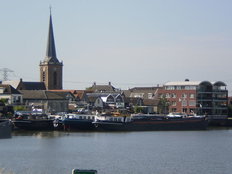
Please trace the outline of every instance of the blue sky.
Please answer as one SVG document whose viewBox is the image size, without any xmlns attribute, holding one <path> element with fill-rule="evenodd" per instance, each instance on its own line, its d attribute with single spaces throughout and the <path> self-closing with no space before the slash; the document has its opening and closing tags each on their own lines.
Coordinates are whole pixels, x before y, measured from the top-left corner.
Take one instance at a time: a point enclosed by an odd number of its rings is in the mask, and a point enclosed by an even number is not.
<svg viewBox="0 0 232 174">
<path fill-rule="evenodd" d="M 98 84 L 107 84 L 110 80 L 116 88 L 126 89 L 137 86 L 154 86 L 170 81 L 181 81 L 187 78 L 194 81 L 223 81 L 228 85 L 228 89 L 232 92 L 232 76 L 230 71 L 232 62 L 232 0 L 226 0 L 112 0 L 44 0 L 38 1 L 34 0 L 6 1 L 0 0 L 0 20 L 1 24 L 0 41 L 0 53 L 1 63 L 0 68 L 9 68 L 15 72 L 8 75 L 10 80 L 22 78 L 26 81 L 39 81 L 39 62 L 44 59 L 45 55 L 48 30 L 49 14 L 49 6 L 52 6 L 53 25 L 58 59 L 64 62 L 64 89 L 84 89 L 94 82 Z"/>
</svg>

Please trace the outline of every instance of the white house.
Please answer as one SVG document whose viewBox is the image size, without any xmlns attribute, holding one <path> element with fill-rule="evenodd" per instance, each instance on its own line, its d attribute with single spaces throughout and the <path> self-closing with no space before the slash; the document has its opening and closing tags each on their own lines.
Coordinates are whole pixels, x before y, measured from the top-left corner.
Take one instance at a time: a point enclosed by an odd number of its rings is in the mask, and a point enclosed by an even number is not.
<svg viewBox="0 0 232 174">
<path fill-rule="evenodd" d="M 0 99 L 5 99 L 7 100 L 7 104 L 13 105 L 22 104 L 23 102 L 23 98 L 21 93 L 10 85 L 0 84 Z"/>
<path fill-rule="evenodd" d="M 123 108 L 125 107 L 125 103 L 123 97 L 119 94 L 115 95 L 111 94 L 107 94 L 109 95 L 100 95 L 95 101 L 94 106 L 98 108 L 103 108 L 107 107 L 114 108 Z"/>
</svg>

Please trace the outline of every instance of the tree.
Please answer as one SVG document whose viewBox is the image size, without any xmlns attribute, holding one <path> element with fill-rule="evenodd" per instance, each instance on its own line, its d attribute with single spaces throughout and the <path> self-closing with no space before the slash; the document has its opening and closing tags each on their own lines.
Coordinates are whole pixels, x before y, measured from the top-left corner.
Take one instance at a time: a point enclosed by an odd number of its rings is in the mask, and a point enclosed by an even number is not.
<svg viewBox="0 0 232 174">
<path fill-rule="evenodd" d="M 168 100 L 164 97 L 163 97 L 161 98 L 160 99 L 158 105 L 158 112 L 161 114 L 167 114 L 169 111 L 169 105 L 170 105 Z"/>
<path fill-rule="evenodd" d="M 228 117 L 232 117 L 232 105 L 230 103 L 228 106 Z"/>
<path fill-rule="evenodd" d="M 5 98 L 1 98 L 0 101 L 1 103 L 8 104 L 8 100 L 10 99 Z"/>
<path fill-rule="evenodd" d="M 135 106 L 134 108 L 134 112 L 137 113 L 142 113 L 143 112 L 143 108 L 140 106 Z"/>
<path fill-rule="evenodd" d="M 26 109 L 26 107 L 21 105 L 17 106 L 14 106 L 14 110 L 17 111 L 25 111 Z"/>
</svg>

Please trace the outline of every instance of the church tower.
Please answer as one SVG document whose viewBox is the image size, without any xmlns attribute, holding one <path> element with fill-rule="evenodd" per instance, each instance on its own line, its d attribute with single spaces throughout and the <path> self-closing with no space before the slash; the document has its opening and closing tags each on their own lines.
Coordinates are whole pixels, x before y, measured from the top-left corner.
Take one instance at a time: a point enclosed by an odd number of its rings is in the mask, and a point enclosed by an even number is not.
<svg viewBox="0 0 232 174">
<path fill-rule="evenodd" d="M 47 90 L 62 89 L 62 84 L 63 64 L 62 60 L 60 63 L 56 56 L 55 42 L 54 38 L 53 29 L 51 12 L 50 11 L 49 27 L 47 45 L 46 54 L 45 59 L 41 62 L 40 63 L 40 80 L 42 83 L 43 81 L 45 85 Z"/>
</svg>

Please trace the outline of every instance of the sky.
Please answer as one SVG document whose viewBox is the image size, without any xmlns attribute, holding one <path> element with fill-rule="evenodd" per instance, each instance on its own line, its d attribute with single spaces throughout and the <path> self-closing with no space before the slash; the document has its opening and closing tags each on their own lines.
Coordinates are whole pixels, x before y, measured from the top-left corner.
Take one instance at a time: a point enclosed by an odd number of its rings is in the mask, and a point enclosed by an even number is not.
<svg viewBox="0 0 232 174">
<path fill-rule="evenodd" d="M 14 72 L 8 73 L 8 80 L 17 80 L 21 78 L 25 81 L 39 81 L 39 64 L 45 57 L 49 19 L 49 8 L 51 4 L 57 58 L 63 61 L 63 89 L 84 89 L 91 86 L 95 82 L 99 84 L 107 84 L 111 82 L 114 87 L 124 89 L 142 86 L 152 86 L 161 85 L 170 81 L 183 81 L 187 78 L 191 81 L 222 81 L 226 83 L 228 91 L 232 91 L 232 76 L 231 72 L 232 58 L 232 0 L 226 0 L 104 0 L 19 0 L 0 0 L 0 20 L 1 24 L 0 41 L 0 69 L 7 68 Z"/>
</svg>

